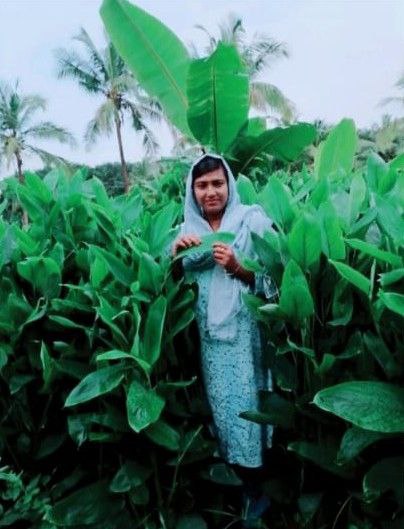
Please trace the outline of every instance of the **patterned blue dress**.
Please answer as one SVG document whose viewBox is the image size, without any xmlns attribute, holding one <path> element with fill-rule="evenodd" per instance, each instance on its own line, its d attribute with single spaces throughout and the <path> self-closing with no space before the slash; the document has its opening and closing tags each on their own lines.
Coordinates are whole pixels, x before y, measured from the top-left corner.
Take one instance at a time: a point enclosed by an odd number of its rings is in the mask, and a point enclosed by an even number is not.
<svg viewBox="0 0 404 529">
<path fill-rule="evenodd" d="M 198 284 L 199 292 L 196 308 L 196 315 L 201 341 L 201 363 L 203 380 L 207 397 L 212 413 L 215 431 L 221 455 L 228 463 L 241 465 L 247 467 L 258 467 L 262 465 L 264 448 L 271 446 L 273 429 L 272 425 L 261 425 L 239 417 L 240 412 L 258 410 L 258 389 L 272 389 L 272 378 L 269 370 L 264 370 L 262 364 L 262 351 L 259 328 L 256 321 L 244 304 L 237 315 L 237 335 L 232 341 L 224 341 L 211 338 L 207 329 L 207 307 L 210 281 L 213 271 L 213 267 L 191 273 Z M 265 279 L 256 274 L 257 282 Z"/>
</svg>

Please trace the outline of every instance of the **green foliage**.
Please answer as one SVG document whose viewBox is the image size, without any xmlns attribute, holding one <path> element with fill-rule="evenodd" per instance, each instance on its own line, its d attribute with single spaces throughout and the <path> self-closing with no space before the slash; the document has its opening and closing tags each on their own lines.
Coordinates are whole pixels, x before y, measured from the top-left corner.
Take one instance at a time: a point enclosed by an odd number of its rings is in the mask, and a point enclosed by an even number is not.
<svg viewBox="0 0 404 529">
<path fill-rule="evenodd" d="M 119 528 L 130 525 L 135 509 L 140 517 L 149 516 L 150 506 L 161 493 L 161 486 L 171 490 L 170 496 L 160 496 L 159 513 L 171 524 L 183 513 L 173 511 L 170 503 L 188 493 L 187 481 L 198 471 L 191 462 L 208 459 L 216 446 L 198 424 L 198 413 L 192 420 L 184 419 L 191 415 L 190 405 L 204 409 L 201 384 L 195 385 L 195 348 L 187 335 L 193 318 L 194 288 L 182 280 L 174 280 L 169 250 L 181 209 L 180 205 L 167 199 L 148 209 L 137 186 L 129 195 L 109 197 L 101 182 L 95 178 L 87 179 L 87 171 L 79 170 L 71 177 L 60 171 L 50 171 L 43 179 L 29 173 L 24 184 L 8 180 L 9 197 L 22 199 L 29 215 L 29 224 L 23 232 L 16 222 L 0 221 L 1 274 L 0 287 L 0 367 L 2 388 L 0 406 L 3 419 L 0 434 L 0 455 L 11 468 L 22 468 L 25 472 L 19 477 L 10 470 L 0 475 L 5 485 L 0 491 L 4 498 L 2 525 L 11 526 L 25 519 L 33 528 L 76 527 Z M 166 478 L 159 475 L 161 465 L 166 466 Z M 189 457 L 189 465 L 182 471 L 182 460 Z"/>
<path fill-rule="evenodd" d="M 186 118 L 186 113 L 188 105 L 186 95 L 186 77 L 190 60 L 187 52 L 181 41 L 162 23 L 138 7 L 124 0 L 104 0 L 101 9 L 101 16 L 111 39 L 118 52 L 134 73 L 137 79 L 144 87 L 147 92 L 158 99 L 167 115 L 175 126 L 185 133 L 189 134 Z"/>
<path fill-rule="evenodd" d="M 343 502 L 350 495 L 351 508 L 343 516 L 346 523 L 387 528 L 395 516 L 402 523 L 404 514 L 400 481 L 402 474 L 402 437 L 404 418 L 402 383 L 404 378 L 403 333 L 404 302 L 403 263 L 404 257 L 402 187 L 400 173 L 373 154 L 360 172 L 353 168 L 354 128 L 350 121 L 342 121 L 325 140 L 313 172 L 300 175 L 301 186 L 289 187 L 272 175 L 257 197 L 274 222 L 278 231 L 253 238 L 262 270 L 270 274 L 279 286 L 279 302 L 267 302 L 252 296 L 244 299 L 258 319 L 265 323 L 269 357 L 277 395 L 286 399 L 290 407 L 283 406 L 284 414 L 277 415 L 271 393 L 264 396 L 264 409 L 247 411 L 243 416 L 255 422 L 276 424 L 287 448 L 300 460 L 300 468 L 314 473 L 316 485 L 302 477 L 294 489 L 301 507 L 297 516 L 303 528 L 306 514 L 303 508 L 307 494 L 316 494 L 316 501 L 311 514 L 312 526 L 331 526 L 341 514 L 336 510 L 335 479 L 339 480 L 337 497 Z M 318 483 L 321 476 L 329 476 L 329 481 Z M 287 478 L 279 479 L 287 488 Z M 277 489 L 272 498 L 279 498 Z M 289 502 L 284 494 L 282 501 Z"/>
<path fill-rule="evenodd" d="M 187 92 L 189 105 L 188 114 L 188 122 L 195 139 L 215 152 L 220 153 L 225 153 L 246 121 L 248 116 L 249 99 L 248 86 L 248 77 L 240 57 L 233 46 L 220 43 L 211 56 L 205 59 L 194 60 L 191 64 L 188 75 Z"/>
</svg>

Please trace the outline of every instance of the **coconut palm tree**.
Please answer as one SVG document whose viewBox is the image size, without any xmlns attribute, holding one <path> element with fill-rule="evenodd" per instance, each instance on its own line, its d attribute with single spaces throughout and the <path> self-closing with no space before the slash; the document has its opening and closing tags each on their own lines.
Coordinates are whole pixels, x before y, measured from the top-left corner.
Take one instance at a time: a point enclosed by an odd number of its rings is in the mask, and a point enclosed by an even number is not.
<svg viewBox="0 0 404 529">
<path fill-rule="evenodd" d="M 129 176 L 123 148 L 122 129 L 125 112 L 130 115 L 134 129 L 143 134 L 143 144 L 147 153 L 154 152 L 158 146 L 157 142 L 151 130 L 146 123 L 146 119 L 161 120 L 162 112 L 159 104 L 145 93 L 133 77 L 110 41 L 104 49 L 98 50 L 87 32 L 82 27 L 80 33 L 73 38 L 82 45 L 84 55 L 71 50 L 61 49 L 56 51 L 58 66 L 58 78 L 74 78 L 84 90 L 91 94 L 103 96 L 103 101 L 97 110 L 93 119 L 88 123 L 84 137 L 88 149 L 96 141 L 101 134 L 110 135 L 115 129 L 118 145 L 125 192 L 129 191 Z"/>
<path fill-rule="evenodd" d="M 385 98 L 379 104 L 383 106 L 392 103 L 398 103 L 404 105 L 404 95 L 399 95 L 401 96 L 393 96 Z M 404 71 L 401 76 L 397 82 L 395 84 L 396 87 L 401 90 L 404 91 Z"/>
<path fill-rule="evenodd" d="M 227 19 L 219 25 L 219 36 L 215 37 L 202 25 L 195 26 L 207 34 L 209 42 L 204 52 L 212 53 L 220 41 L 232 44 L 237 48 L 243 60 L 250 78 L 250 101 L 251 107 L 273 118 L 273 114 L 280 116 L 280 120 L 285 123 L 291 122 L 295 116 L 295 108 L 292 102 L 273 84 L 257 80 L 258 76 L 276 60 L 282 58 L 287 58 L 289 54 L 286 45 L 273 39 L 268 35 L 255 33 L 251 42 L 246 42 L 246 33 L 241 18 L 234 14 L 229 14 Z M 194 55 L 200 56 L 195 46 L 191 46 Z"/>
<path fill-rule="evenodd" d="M 45 150 L 31 143 L 32 140 L 41 139 L 53 140 L 74 145 L 74 138 L 67 130 L 49 121 L 31 122 L 35 113 L 46 111 L 46 100 L 38 95 L 20 95 L 17 82 L 14 87 L 6 83 L 0 83 L 0 161 L 5 161 L 8 167 L 15 160 L 19 179 L 22 183 L 24 179 L 22 169 L 24 155 L 31 154 L 38 156 L 46 165 L 62 163 L 68 163 L 64 159 Z"/>
</svg>

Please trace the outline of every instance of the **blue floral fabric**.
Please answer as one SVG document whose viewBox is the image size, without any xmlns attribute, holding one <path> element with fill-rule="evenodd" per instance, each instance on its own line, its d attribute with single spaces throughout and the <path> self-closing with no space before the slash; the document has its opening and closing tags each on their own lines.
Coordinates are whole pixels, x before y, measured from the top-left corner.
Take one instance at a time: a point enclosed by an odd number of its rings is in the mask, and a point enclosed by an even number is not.
<svg viewBox="0 0 404 529">
<path fill-rule="evenodd" d="M 273 427 L 254 423 L 237 416 L 243 411 L 258 410 L 258 390 L 263 389 L 272 389 L 271 373 L 263 367 L 262 349 L 258 324 L 244 305 L 236 316 L 237 333 L 234 339 L 230 341 L 211 339 L 206 325 L 209 288 L 213 267 L 195 274 L 199 289 L 196 311 L 196 317 L 199 329 L 201 342 L 201 366 L 207 398 L 211 409 L 216 433 L 222 457 L 229 463 L 250 467 L 258 467 L 262 465 L 263 451 L 265 447 L 271 447 Z"/>
</svg>

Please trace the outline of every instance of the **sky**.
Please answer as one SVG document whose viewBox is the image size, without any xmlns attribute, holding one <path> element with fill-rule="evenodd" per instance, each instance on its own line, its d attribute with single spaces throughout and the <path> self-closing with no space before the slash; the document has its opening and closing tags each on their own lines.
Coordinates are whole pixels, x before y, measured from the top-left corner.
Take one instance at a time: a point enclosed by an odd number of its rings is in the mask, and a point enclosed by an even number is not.
<svg viewBox="0 0 404 529">
<path fill-rule="evenodd" d="M 395 104 L 384 108 L 378 104 L 385 97 L 398 94 L 395 83 L 404 71 L 404 0 L 187 0 L 137 0 L 135 3 L 170 27 L 187 46 L 192 42 L 202 47 L 206 42 L 206 36 L 194 26 L 201 24 L 215 34 L 219 23 L 231 12 L 241 16 L 248 37 L 256 32 L 269 34 L 273 39 L 286 43 L 291 57 L 275 62 L 262 79 L 277 86 L 297 106 L 299 122 L 321 119 L 330 124 L 335 123 L 345 117 L 353 118 L 358 127 L 367 127 L 380 122 L 383 114 L 402 116 L 404 109 Z M 0 80 L 13 83 L 18 79 L 21 92 L 41 94 L 49 101 L 46 114 L 37 118 L 53 121 L 71 131 L 79 142 L 76 150 L 51 142 L 40 142 L 39 146 L 78 163 L 93 165 L 119 160 L 115 137 L 103 138 L 89 152 L 84 149 L 83 132 L 102 100 L 84 93 L 72 80 L 57 80 L 54 49 L 77 47 L 72 38 L 83 26 L 100 48 L 105 45 L 102 20 L 99 15 L 101 0 L 0 0 Z M 124 132 L 124 145 L 128 162 L 141 160 L 144 154 L 139 137 L 127 127 Z M 161 145 L 159 155 L 170 155 L 172 144 L 168 130 L 162 125 L 155 132 Z M 24 168 L 38 168 L 42 164 L 33 158 L 24 162 Z M 0 177 L 10 174 L 13 169 L 1 166 Z"/>
</svg>

